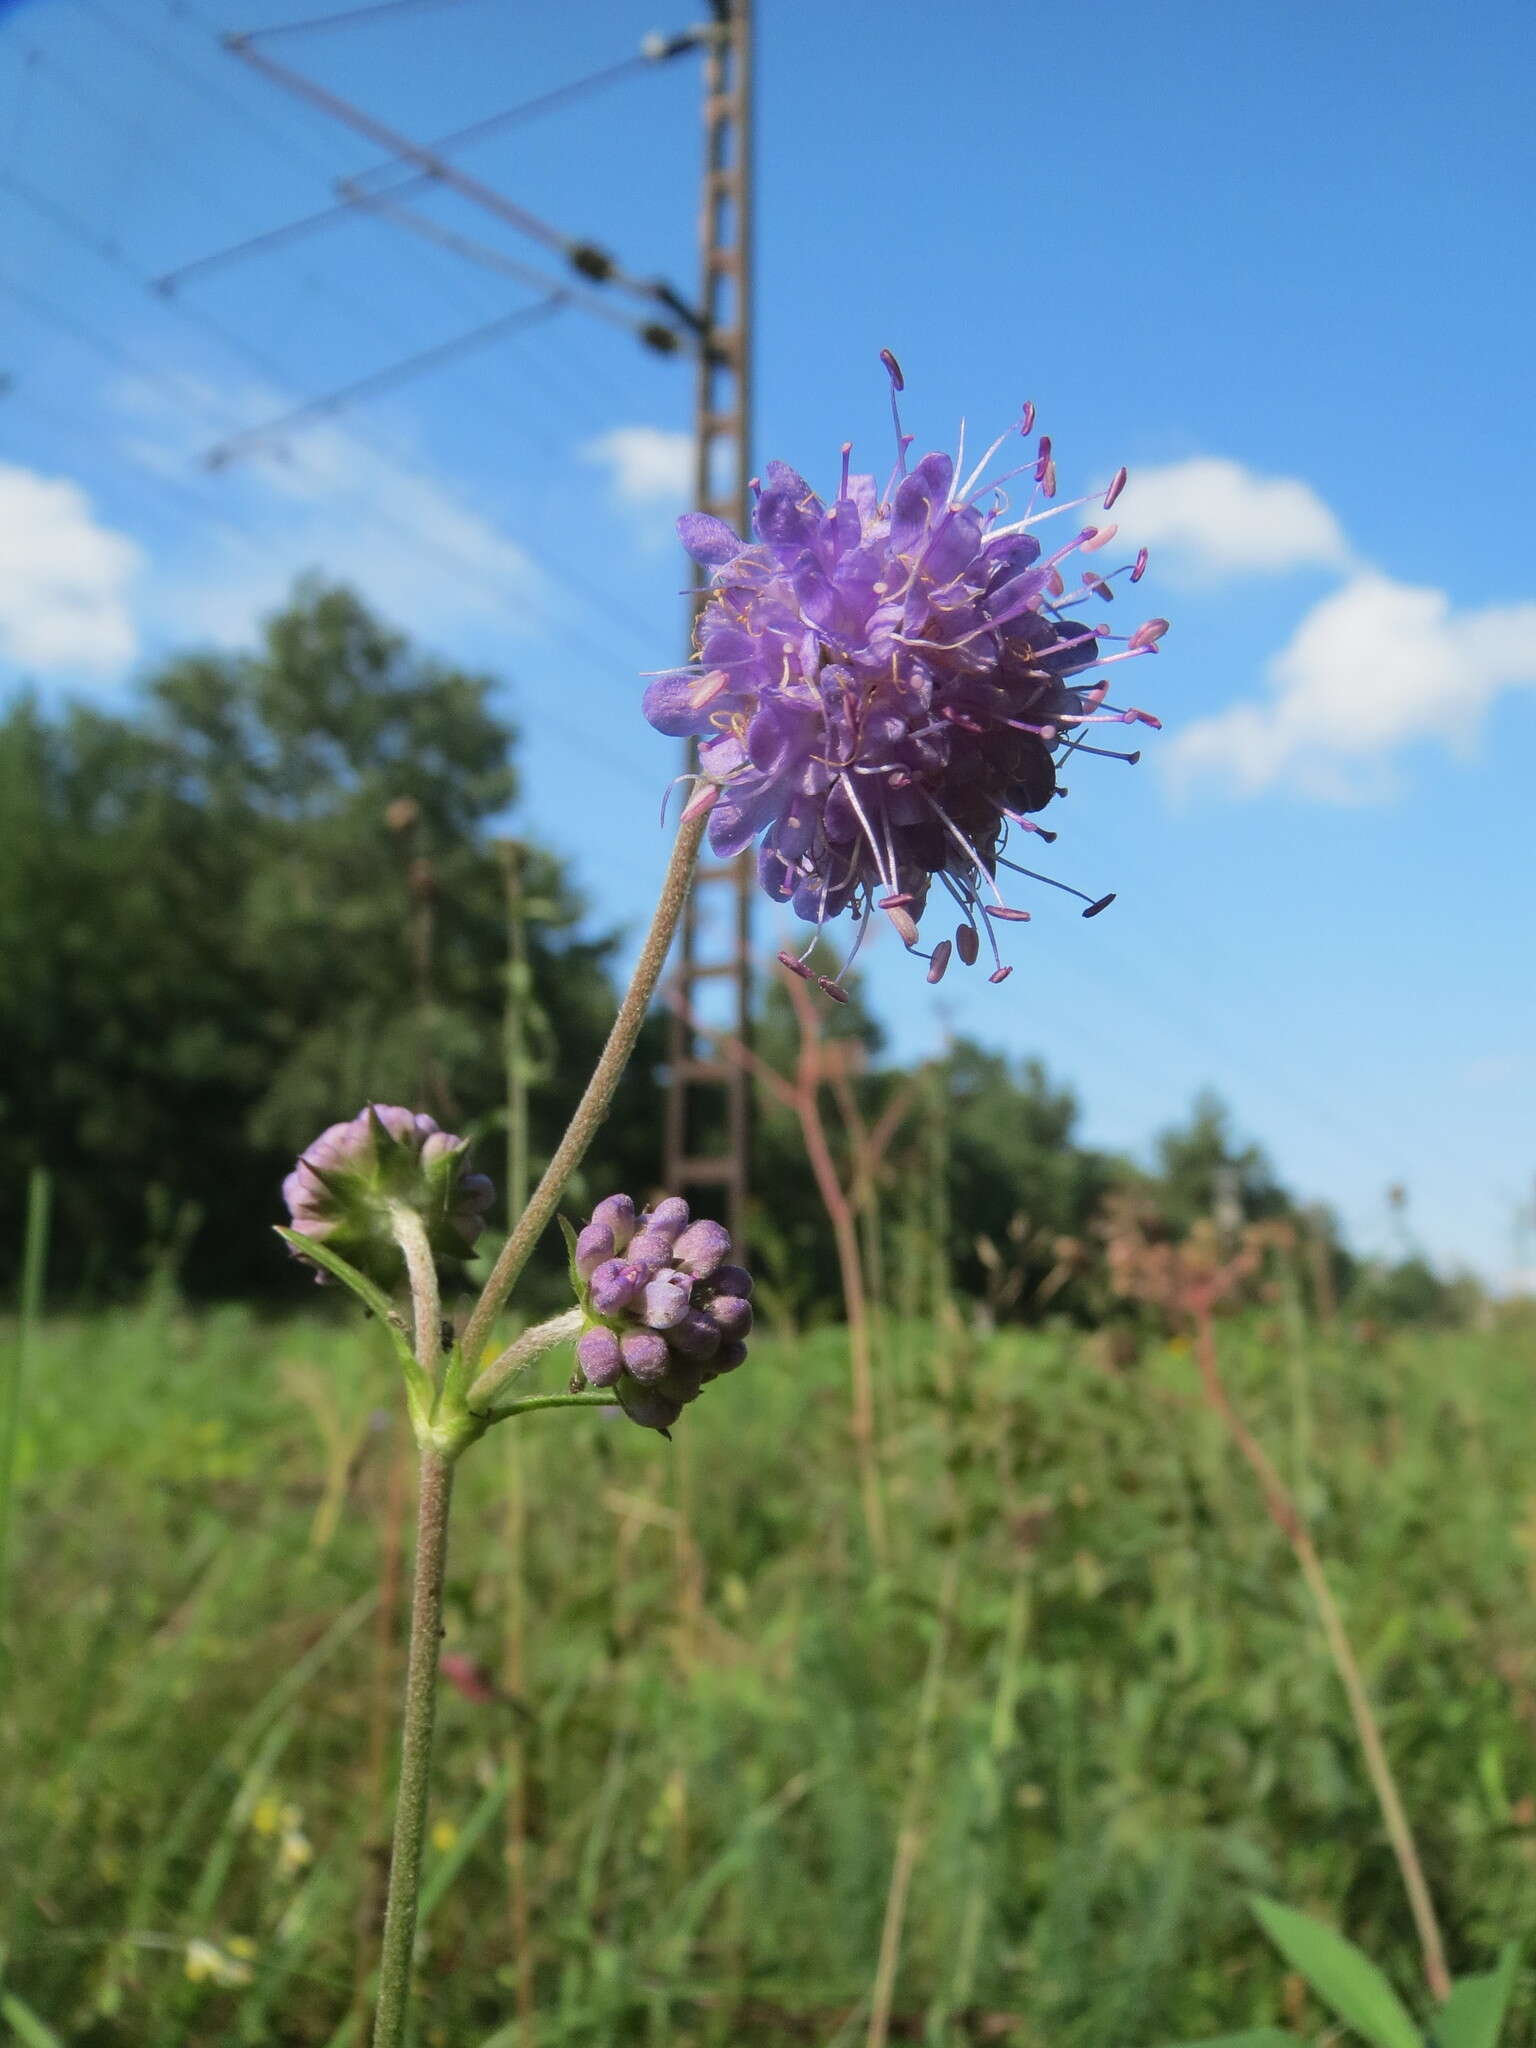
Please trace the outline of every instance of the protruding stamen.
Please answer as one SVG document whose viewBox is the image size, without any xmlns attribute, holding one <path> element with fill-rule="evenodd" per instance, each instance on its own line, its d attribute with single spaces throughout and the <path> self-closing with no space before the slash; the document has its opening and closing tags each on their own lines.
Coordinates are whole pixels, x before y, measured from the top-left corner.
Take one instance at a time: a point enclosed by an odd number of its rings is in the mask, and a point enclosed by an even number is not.
<svg viewBox="0 0 1536 2048">
<path fill-rule="evenodd" d="M 894 893 L 878 899 L 877 907 L 885 911 L 910 907 L 917 899 L 910 893 Z"/>
<path fill-rule="evenodd" d="M 909 950 L 916 946 L 918 939 L 918 926 L 907 909 L 886 903 L 881 906 L 904 944 Z"/>
<path fill-rule="evenodd" d="M 822 992 L 837 1003 L 846 1005 L 850 1000 L 848 993 L 831 976 L 819 975 L 815 978 L 818 986 Z"/>
<path fill-rule="evenodd" d="M 1112 523 L 1102 528 L 1090 530 L 1089 535 L 1078 542 L 1081 550 L 1086 553 L 1095 552 L 1103 548 L 1118 532 L 1118 524 Z"/>
<path fill-rule="evenodd" d="M 1069 738 L 1063 742 L 1064 747 L 1072 751 L 1079 751 L 1100 757 L 1122 761 L 1129 765 L 1137 765 L 1141 757 L 1140 750 L 1123 753 L 1114 750 L 1095 747 Z"/>
<path fill-rule="evenodd" d="M 1036 408 L 1033 402 L 1026 400 L 1023 406 L 1019 429 L 1021 436 L 1028 438 L 1032 432 L 1036 417 Z"/>
<path fill-rule="evenodd" d="M 1010 965 L 1000 965 L 989 975 L 988 979 L 991 984 L 999 984 L 1009 978 L 1014 970 Z"/>
<path fill-rule="evenodd" d="M 1072 895 L 1087 904 L 1092 905 L 1094 900 L 1085 892 L 1073 886 L 1023 867 L 1019 863 L 1000 858 L 1000 864 L 1015 872 Z M 1104 908 L 1113 896 L 1099 900 L 1098 908 Z"/>
<path fill-rule="evenodd" d="M 1084 919 L 1095 917 L 1116 900 L 1116 892 L 1111 892 L 1091 904 L 1081 913 Z"/>
<path fill-rule="evenodd" d="M 848 495 L 852 442 L 844 442 L 841 449 L 840 499 L 846 499 Z"/>
<path fill-rule="evenodd" d="M 1128 479 L 1127 469 L 1122 465 L 1117 471 L 1103 499 L 1104 510 L 1112 508 L 1124 489 Z"/>
<path fill-rule="evenodd" d="M 904 376 L 897 359 L 889 348 L 883 348 L 880 352 L 880 358 L 886 369 L 894 392 L 900 393 L 905 387 Z"/>
<path fill-rule="evenodd" d="M 804 960 L 797 957 L 784 950 L 780 950 L 776 956 L 779 963 L 798 978 L 807 981 L 815 979 L 813 971 L 805 964 Z"/>
<path fill-rule="evenodd" d="M 974 965 L 979 953 L 979 936 L 974 926 L 968 923 L 959 926 L 956 931 L 954 944 L 964 965 L 969 966 Z"/>
<path fill-rule="evenodd" d="M 1169 630 L 1169 623 L 1166 619 L 1155 617 L 1146 621 L 1131 634 L 1126 651 L 1135 652 L 1154 647 Z"/>
<path fill-rule="evenodd" d="M 1031 920 L 1031 915 L 1028 911 L 1001 904 L 983 906 L 983 914 L 987 917 L 1009 922 L 1023 922 Z"/>
<path fill-rule="evenodd" d="M 1052 438 L 1048 435 L 1042 435 L 1039 440 L 1035 466 L 1035 478 L 1037 482 L 1043 482 L 1051 462 L 1052 452 Z"/>
<path fill-rule="evenodd" d="M 940 940 L 931 954 L 927 977 L 928 984 L 933 985 L 941 981 L 947 969 L 951 955 L 951 943 L 947 940 Z"/>
<path fill-rule="evenodd" d="M 1147 548 L 1142 547 L 1138 552 L 1130 572 L 1129 581 L 1134 584 L 1140 581 L 1147 567 L 1149 557 Z"/>
</svg>

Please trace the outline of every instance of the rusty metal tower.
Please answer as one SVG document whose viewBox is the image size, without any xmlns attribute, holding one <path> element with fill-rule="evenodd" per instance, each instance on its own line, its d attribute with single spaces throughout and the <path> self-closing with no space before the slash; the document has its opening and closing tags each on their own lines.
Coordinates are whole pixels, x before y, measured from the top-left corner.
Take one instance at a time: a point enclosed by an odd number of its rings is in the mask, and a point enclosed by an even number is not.
<svg viewBox="0 0 1536 2048">
<path fill-rule="evenodd" d="M 695 505 L 746 531 L 750 515 L 752 326 L 752 0 L 714 0 L 712 32 L 704 54 L 700 321 L 695 422 Z M 663 1181 L 670 1192 L 723 1194 L 727 1223 L 739 1245 L 744 1239 L 751 1138 L 751 1085 L 742 1064 L 721 1059 L 697 1027 L 706 1022 L 746 1043 L 750 1032 L 752 857 L 749 852 L 729 863 L 702 862 L 686 910 L 671 989 Z M 691 620 L 701 607 L 705 573 L 696 569 Z"/>
</svg>

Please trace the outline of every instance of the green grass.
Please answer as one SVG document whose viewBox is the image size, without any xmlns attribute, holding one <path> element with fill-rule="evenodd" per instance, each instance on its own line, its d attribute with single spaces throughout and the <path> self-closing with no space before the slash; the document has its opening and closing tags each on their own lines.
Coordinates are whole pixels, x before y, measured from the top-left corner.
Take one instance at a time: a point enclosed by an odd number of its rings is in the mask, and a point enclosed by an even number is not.
<svg viewBox="0 0 1536 2048">
<path fill-rule="evenodd" d="M 521 1709 L 444 1694 L 421 1966 L 420 2048 L 518 2048 L 504 1845 L 512 1734 L 524 1732 L 538 2048 L 863 2042 L 899 1829 L 917 1844 L 891 1994 L 893 2040 L 1139 2048 L 1287 2020 L 1301 2040 L 1324 2039 L 1322 2015 L 1296 2000 L 1243 1902 L 1252 1887 L 1337 1919 L 1422 2010 L 1411 1927 L 1335 1680 L 1286 1550 L 1202 1410 L 1187 1359 L 1170 1346 L 1116 1379 L 1068 1334 L 951 1341 L 945 1362 L 918 1331 L 884 1347 L 882 1462 L 897 1556 L 884 1577 L 867 1567 L 847 1433 L 842 1341 L 830 1331 L 792 1348 L 761 1342 L 744 1372 L 712 1388 L 668 1444 L 625 1424 L 553 1413 L 521 1424 L 527 1504 L 527 1655 Z M 382 1707 L 378 1606 L 401 1405 L 377 1331 L 224 1312 L 191 1319 L 166 1308 L 45 1326 L 32 1340 L 19 1444 L 9 1685 L 0 1732 L 2 2014 L 17 2040 L 132 2048 L 345 2043 L 378 1847 L 368 1744 Z M 1256 1331 L 1224 1333 L 1233 1379 L 1266 1439 L 1303 1490 L 1378 1706 L 1459 1972 L 1528 1928 L 1536 1875 L 1536 1348 L 1526 1336 L 1411 1336 L 1373 1353 L 1315 1347 L 1303 1383 Z M 507 1591 L 506 1460 L 495 1434 L 465 1462 L 450 1569 L 449 1646 L 500 1670 Z M 190 1941 L 209 1942 L 243 1984 L 189 1976 Z M 1536 2039 L 1536 1999 L 1525 1983 L 1509 2048 Z"/>
</svg>

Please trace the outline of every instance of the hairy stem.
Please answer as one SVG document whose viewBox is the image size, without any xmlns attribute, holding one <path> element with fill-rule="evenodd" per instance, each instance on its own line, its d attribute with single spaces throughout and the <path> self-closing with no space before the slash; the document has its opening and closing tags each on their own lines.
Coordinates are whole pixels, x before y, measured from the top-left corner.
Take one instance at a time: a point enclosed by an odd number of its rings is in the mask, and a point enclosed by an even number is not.
<svg viewBox="0 0 1536 2048">
<path fill-rule="evenodd" d="M 406 2032 L 422 1856 L 426 1825 L 442 1620 L 448 1522 L 454 1465 L 430 1448 L 421 1457 L 416 1548 L 401 1755 L 373 2042 L 373 2048 L 401 2048 Z"/>
<path fill-rule="evenodd" d="M 572 1309 L 524 1331 L 472 1382 L 467 1399 L 472 1413 L 483 1414 L 490 1413 L 496 1397 L 509 1381 L 548 1352 L 579 1337 L 586 1322 L 582 1310 Z"/>
<path fill-rule="evenodd" d="M 675 841 L 652 922 L 599 1062 L 556 1150 L 531 1199 L 502 1248 L 464 1332 L 464 1356 L 474 1361 L 484 1348 L 493 1319 L 515 1285 L 536 1244 L 554 1214 L 565 1187 L 606 1116 L 623 1072 L 632 1054 L 684 908 L 707 817 L 702 813 L 683 821 Z"/>
<path fill-rule="evenodd" d="M 390 1217 L 393 1233 L 405 1260 L 412 1302 L 415 1356 L 430 1386 L 436 1387 L 440 1362 L 442 1313 L 436 1265 L 425 1227 L 419 1215 L 405 1203 L 391 1204 Z"/>
<path fill-rule="evenodd" d="M 1267 1511 L 1291 1547 L 1316 1610 L 1331 1657 L 1344 1690 L 1360 1747 L 1398 1866 L 1419 1941 L 1426 1983 L 1433 1999 L 1441 2004 L 1450 1996 L 1451 1982 L 1441 1933 L 1421 1860 L 1351 1641 L 1300 1508 L 1274 1464 L 1233 1403 L 1217 1362 L 1212 1319 L 1208 1306 L 1195 1311 L 1195 1355 L 1207 1399 L 1258 1480 Z"/>
</svg>

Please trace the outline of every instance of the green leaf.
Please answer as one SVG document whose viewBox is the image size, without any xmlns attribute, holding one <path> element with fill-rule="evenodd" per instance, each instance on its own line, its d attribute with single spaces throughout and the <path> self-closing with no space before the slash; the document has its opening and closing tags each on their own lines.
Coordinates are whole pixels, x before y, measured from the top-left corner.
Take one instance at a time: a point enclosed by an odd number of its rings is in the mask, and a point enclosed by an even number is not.
<svg viewBox="0 0 1536 2048">
<path fill-rule="evenodd" d="M 1250 1894 L 1251 1905 L 1269 1938 L 1324 2002 L 1346 2024 L 1376 2048 L 1423 2048 L 1423 2036 L 1386 1978 L 1367 1956 L 1333 1929 L 1274 1900 Z"/>
<path fill-rule="evenodd" d="M 1430 2048 L 1495 2048 L 1514 1985 L 1519 1953 L 1518 1943 L 1510 1943 L 1502 1949 L 1497 1967 L 1492 1972 L 1460 1980 L 1432 2022 L 1429 2037 Z"/>
<path fill-rule="evenodd" d="M 586 1286 L 579 1273 L 576 1261 L 577 1232 L 565 1216 L 560 1215 L 557 1220 L 566 1245 L 569 1277 L 574 1297 L 578 1303 L 585 1303 L 587 1299 Z"/>
</svg>

